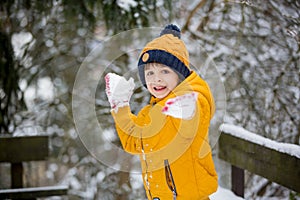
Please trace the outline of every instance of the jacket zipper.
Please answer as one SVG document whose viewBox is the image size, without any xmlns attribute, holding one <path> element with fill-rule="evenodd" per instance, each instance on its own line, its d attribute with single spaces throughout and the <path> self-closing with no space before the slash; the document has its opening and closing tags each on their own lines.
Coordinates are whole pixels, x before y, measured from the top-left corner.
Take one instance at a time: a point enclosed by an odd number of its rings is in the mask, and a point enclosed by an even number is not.
<svg viewBox="0 0 300 200">
<path fill-rule="evenodd" d="M 168 160 L 167 158 L 165 161 L 164 159 L 165 171 L 166 181 L 169 188 L 173 194 L 173 200 L 176 200 L 177 198 L 177 192 L 175 183 L 172 173 Z"/>
</svg>

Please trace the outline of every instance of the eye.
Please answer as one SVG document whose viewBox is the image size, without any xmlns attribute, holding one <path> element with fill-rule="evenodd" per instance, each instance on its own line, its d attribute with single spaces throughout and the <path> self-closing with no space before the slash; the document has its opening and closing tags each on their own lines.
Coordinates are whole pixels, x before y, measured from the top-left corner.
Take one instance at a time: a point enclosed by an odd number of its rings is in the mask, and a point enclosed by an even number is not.
<svg viewBox="0 0 300 200">
<path fill-rule="evenodd" d="M 164 74 L 167 74 L 171 72 L 167 69 L 163 69 L 161 72 Z"/>
<path fill-rule="evenodd" d="M 146 74 L 145 72 L 146 76 L 150 76 L 154 74 L 153 71 L 146 71 Z"/>
</svg>

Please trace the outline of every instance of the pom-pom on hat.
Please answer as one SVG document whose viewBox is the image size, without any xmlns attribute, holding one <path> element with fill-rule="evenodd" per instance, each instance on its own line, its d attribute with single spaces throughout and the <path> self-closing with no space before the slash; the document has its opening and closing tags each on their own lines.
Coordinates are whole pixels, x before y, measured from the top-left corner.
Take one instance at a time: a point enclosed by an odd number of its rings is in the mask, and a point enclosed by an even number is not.
<svg viewBox="0 0 300 200">
<path fill-rule="evenodd" d="M 176 25 L 170 24 L 165 27 L 161 32 L 159 37 L 153 40 L 147 44 L 142 51 L 138 62 L 138 66 L 139 74 L 142 84 L 146 87 L 145 77 L 144 72 L 144 68 L 145 64 L 150 63 L 160 63 L 165 65 L 171 68 L 181 75 L 185 78 L 190 74 L 189 61 L 189 56 L 188 52 L 184 43 L 181 39 L 181 31 Z"/>
</svg>

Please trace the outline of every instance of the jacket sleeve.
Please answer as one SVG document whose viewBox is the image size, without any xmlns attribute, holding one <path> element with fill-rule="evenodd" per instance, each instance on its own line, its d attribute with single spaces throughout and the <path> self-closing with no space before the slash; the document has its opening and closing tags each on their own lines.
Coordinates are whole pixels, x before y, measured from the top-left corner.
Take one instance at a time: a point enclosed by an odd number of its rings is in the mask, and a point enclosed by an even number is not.
<svg viewBox="0 0 300 200">
<path fill-rule="evenodd" d="M 141 138 L 149 138 L 155 135 L 160 132 L 164 125 L 165 124 L 166 116 L 161 113 L 162 106 L 155 106 L 151 108 L 145 120 L 140 121 L 136 115 L 132 114 L 129 106 L 118 108 L 118 112 L 112 111 L 112 115 L 114 119 L 116 126 L 117 131 L 123 147 L 125 151 L 135 154 L 137 153 L 141 153 Z"/>
</svg>

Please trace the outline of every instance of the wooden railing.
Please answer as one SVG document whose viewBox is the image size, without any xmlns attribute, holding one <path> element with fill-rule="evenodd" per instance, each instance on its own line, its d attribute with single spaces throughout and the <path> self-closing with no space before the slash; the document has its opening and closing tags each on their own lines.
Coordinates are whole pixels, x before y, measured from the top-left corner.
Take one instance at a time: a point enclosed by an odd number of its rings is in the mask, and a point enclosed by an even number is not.
<svg viewBox="0 0 300 200">
<path fill-rule="evenodd" d="M 239 196 L 244 197 L 244 169 L 250 172 L 261 176 L 271 181 L 279 184 L 297 192 L 300 192 L 300 146 L 292 144 L 279 143 L 252 133 L 241 128 L 230 125 L 223 124 L 220 128 L 221 131 L 221 135 L 219 139 L 219 158 L 228 162 L 232 165 L 232 191 Z"/>
<path fill-rule="evenodd" d="M 11 187 L 7 189 L 0 189 L 0 199 L 34 199 L 38 197 L 57 196 L 63 195 L 67 195 L 68 190 L 68 186 L 53 186 L 39 187 L 23 188 L 23 163 L 31 161 L 42 161 L 47 159 L 49 155 L 49 136 L 35 136 L 13 137 L 4 137 L 0 136 L 0 163 L 11 163 Z M 2 173 L 1 177 L 5 175 Z"/>
</svg>

